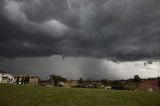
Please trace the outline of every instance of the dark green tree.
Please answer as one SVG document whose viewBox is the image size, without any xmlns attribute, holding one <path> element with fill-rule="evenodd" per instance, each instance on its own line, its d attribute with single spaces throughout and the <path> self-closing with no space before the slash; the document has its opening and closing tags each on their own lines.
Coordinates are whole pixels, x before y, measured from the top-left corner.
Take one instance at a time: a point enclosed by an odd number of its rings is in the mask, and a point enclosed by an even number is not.
<svg viewBox="0 0 160 106">
<path fill-rule="evenodd" d="M 22 76 L 21 81 L 21 85 L 24 85 L 25 78 L 26 77 Z"/>
<path fill-rule="evenodd" d="M 134 82 L 137 87 L 138 85 L 138 84 L 141 80 L 141 79 L 138 75 L 134 75 L 133 82 Z"/>
<path fill-rule="evenodd" d="M 87 85 L 90 85 L 92 82 L 89 78 L 85 81 L 86 86 Z"/>
<path fill-rule="evenodd" d="M 51 79 L 55 86 L 59 86 L 59 82 L 61 81 L 65 82 L 66 80 L 67 79 L 59 75 L 52 74 L 51 76 L 50 74 L 50 79 Z"/>
<path fill-rule="evenodd" d="M 102 79 L 101 82 L 102 84 L 106 86 L 110 84 L 109 83 L 106 79 Z"/>
<path fill-rule="evenodd" d="M 16 82 L 18 85 L 20 80 L 19 76 L 17 76 Z"/>
<path fill-rule="evenodd" d="M 24 84 L 29 84 L 30 79 L 29 75 L 28 75 L 24 77 Z"/>
<path fill-rule="evenodd" d="M 68 80 L 66 78 L 62 77 L 60 77 L 60 81 L 66 82 Z"/>
<path fill-rule="evenodd" d="M 27 78 L 25 75 L 24 78 L 23 84 L 25 85 L 27 81 L 26 82 Z"/>
<path fill-rule="evenodd" d="M 83 84 L 84 81 L 83 78 L 80 78 L 78 81 L 79 84 Z"/>
<path fill-rule="evenodd" d="M 26 83 L 29 84 L 30 80 L 30 78 L 28 74 L 26 77 Z"/>
</svg>

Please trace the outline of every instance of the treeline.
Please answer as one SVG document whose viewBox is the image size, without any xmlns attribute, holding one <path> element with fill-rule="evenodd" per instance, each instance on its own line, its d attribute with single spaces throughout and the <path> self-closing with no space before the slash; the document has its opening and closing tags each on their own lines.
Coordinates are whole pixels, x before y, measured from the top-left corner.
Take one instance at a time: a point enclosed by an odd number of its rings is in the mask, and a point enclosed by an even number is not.
<svg viewBox="0 0 160 106">
<path fill-rule="evenodd" d="M 138 84 L 141 80 L 141 78 L 137 75 L 135 75 L 132 79 L 124 80 L 105 80 L 107 79 L 97 80 L 99 81 L 95 80 L 88 79 L 84 80 L 85 79 L 81 78 L 77 80 L 77 84 L 71 87 L 84 88 L 103 88 L 109 86 L 113 89 L 122 90 L 134 90 L 138 85 Z M 50 74 L 50 79 L 52 82 L 54 86 L 59 86 L 59 87 L 63 86 L 62 83 L 59 82 L 64 82 L 64 83 L 68 80 L 60 75 L 58 75 L 52 74 L 51 76 Z"/>
<path fill-rule="evenodd" d="M 89 80 L 91 79 L 83 80 L 81 77 L 78 81 L 79 85 L 80 83 L 79 87 L 83 87 L 81 88 L 86 87 L 101 88 L 103 88 L 109 86 L 113 89 L 120 90 L 134 90 L 138 85 L 138 84 L 141 80 L 141 78 L 137 75 L 135 75 L 134 78 L 126 80 L 108 80 L 104 79 L 97 81 Z"/>
</svg>

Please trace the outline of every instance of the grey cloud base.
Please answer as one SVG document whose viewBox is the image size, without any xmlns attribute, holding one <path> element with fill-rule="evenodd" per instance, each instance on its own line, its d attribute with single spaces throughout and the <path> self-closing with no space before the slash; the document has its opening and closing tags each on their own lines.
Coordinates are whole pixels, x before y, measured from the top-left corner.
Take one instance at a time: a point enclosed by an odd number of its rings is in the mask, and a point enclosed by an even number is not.
<svg viewBox="0 0 160 106">
<path fill-rule="evenodd" d="M 1 0 L 0 3 L 0 56 L 5 58 L 26 57 L 49 56 L 59 54 L 65 56 L 80 56 L 84 57 L 107 58 L 112 60 L 129 61 L 149 59 L 160 59 L 160 2 L 159 0 L 102 0 L 35 0 Z"/>
</svg>

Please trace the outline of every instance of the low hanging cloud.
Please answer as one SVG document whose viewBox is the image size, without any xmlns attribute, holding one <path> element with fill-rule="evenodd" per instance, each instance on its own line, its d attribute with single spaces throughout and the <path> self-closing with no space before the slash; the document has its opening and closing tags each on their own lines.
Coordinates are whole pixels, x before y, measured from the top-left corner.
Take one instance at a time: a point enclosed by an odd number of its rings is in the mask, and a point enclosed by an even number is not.
<svg viewBox="0 0 160 106">
<path fill-rule="evenodd" d="M 103 58 L 107 58 L 113 60 L 127 61 L 131 61 L 148 59 L 155 60 L 160 59 L 160 29 L 160 1 L 158 0 L 118 0 L 51 0 L 0 0 L 0 56 L 3 58 L 28 57 L 47 56 L 55 55 L 57 54 L 65 56 L 79 56 L 86 57 Z"/>
<path fill-rule="evenodd" d="M 0 61 L 0 69 L 6 71 L 13 74 L 27 74 L 34 75 L 38 76 L 43 79 L 48 79 L 51 74 L 61 75 L 66 78 L 69 79 L 78 79 L 81 77 L 85 79 L 99 80 L 104 79 L 112 80 L 119 79 L 125 79 L 132 78 L 135 76 L 133 75 L 138 75 L 142 78 L 149 78 L 156 77 L 160 75 L 160 70 L 159 72 L 160 66 L 160 62 L 158 61 L 151 64 L 146 62 L 144 66 L 144 61 L 124 62 L 122 62 L 116 63 L 110 60 L 105 59 L 85 58 L 80 57 L 76 58 L 72 57 L 68 57 L 64 59 L 59 55 L 53 55 L 55 56 L 45 57 L 23 58 L 22 57 L 18 58 L 10 59 L 4 59 Z"/>
</svg>

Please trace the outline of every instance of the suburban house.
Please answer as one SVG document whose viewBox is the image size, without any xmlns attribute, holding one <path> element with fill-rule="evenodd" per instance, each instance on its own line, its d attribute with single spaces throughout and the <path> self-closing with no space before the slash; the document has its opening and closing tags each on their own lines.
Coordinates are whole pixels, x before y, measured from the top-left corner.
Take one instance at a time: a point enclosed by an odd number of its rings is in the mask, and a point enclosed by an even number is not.
<svg viewBox="0 0 160 106">
<path fill-rule="evenodd" d="M 29 84 L 32 85 L 38 85 L 39 83 L 39 79 L 40 81 L 39 77 L 35 76 L 31 76 L 29 80 Z"/>
<path fill-rule="evenodd" d="M 10 74 L 3 71 L 0 71 L 0 83 L 14 83 L 15 82 L 15 78 Z"/>
<path fill-rule="evenodd" d="M 66 82 L 66 86 L 69 87 L 74 87 L 78 85 L 78 81 L 76 80 L 67 80 Z"/>
<path fill-rule="evenodd" d="M 25 75 L 19 74 L 21 75 L 15 75 L 15 77 L 14 77 L 16 81 L 17 84 L 23 85 L 27 84 L 32 85 L 38 85 L 39 83 L 40 78 L 36 76 L 27 75 L 23 74 Z"/>
<path fill-rule="evenodd" d="M 141 81 L 138 85 L 138 90 L 149 91 L 155 91 L 160 90 L 160 80 L 156 78 L 154 79 L 145 79 Z"/>
</svg>

